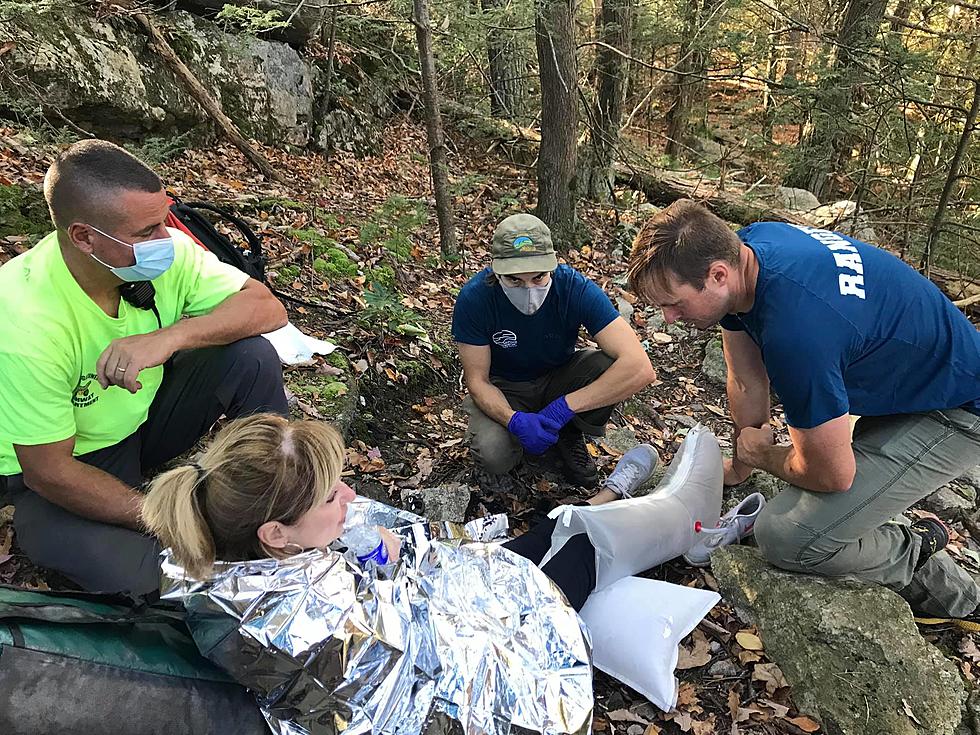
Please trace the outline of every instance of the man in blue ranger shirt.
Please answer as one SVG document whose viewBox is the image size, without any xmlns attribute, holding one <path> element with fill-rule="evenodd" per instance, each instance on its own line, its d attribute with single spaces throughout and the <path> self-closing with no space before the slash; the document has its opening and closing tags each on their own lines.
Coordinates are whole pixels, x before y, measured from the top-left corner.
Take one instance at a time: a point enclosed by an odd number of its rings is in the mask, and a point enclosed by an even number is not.
<svg viewBox="0 0 980 735">
<path fill-rule="evenodd" d="M 471 452 L 478 463 L 492 475 L 504 475 L 519 463 L 525 451 L 537 455 L 557 444 L 567 479 L 588 488 L 596 484 L 598 477 L 595 465 L 585 446 L 583 433 L 600 436 L 615 405 L 651 383 L 657 377 L 638 338 L 598 286 L 567 265 L 558 265 L 549 229 L 538 217 L 519 213 L 503 220 L 492 235 L 492 265 L 474 276 L 461 290 L 454 309 L 452 332 L 457 343 L 468 393 L 463 405 L 468 414 Z M 582 326 L 597 343 L 599 350 L 574 348 Z"/>
<path fill-rule="evenodd" d="M 768 504 L 755 525 L 756 542 L 770 563 L 786 569 L 830 576 L 850 574 L 895 589 L 918 613 L 966 619 L 977 613 L 980 587 L 942 550 L 949 538 L 943 524 L 928 519 L 909 525 L 901 515 L 910 506 L 980 462 L 980 334 L 933 284 L 886 251 L 830 231 L 765 221 L 733 233 L 721 219 L 689 200 L 680 200 L 649 220 L 635 239 L 629 277 L 632 290 L 661 307 L 668 323 L 679 319 L 705 330 L 720 322 L 728 375 L 728 395 L 735 428 L 734 457 L 725 464 L 725 484 L 739 484 L 757 467 L 792 484 Z M 782 402 L 792 443 L 774 445 L 770 416 L 770 384 Z M 860 417 L 851 436 L 851 413 Z"/>
</svg>

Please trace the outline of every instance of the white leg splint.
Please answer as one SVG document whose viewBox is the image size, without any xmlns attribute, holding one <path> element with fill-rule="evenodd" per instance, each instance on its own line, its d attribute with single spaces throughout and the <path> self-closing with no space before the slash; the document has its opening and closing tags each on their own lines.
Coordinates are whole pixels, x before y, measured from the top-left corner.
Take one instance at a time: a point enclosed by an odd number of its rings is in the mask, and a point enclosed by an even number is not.
<svg viewBox="0 0 980 735">
<path fill-rule="evenodd" d="M 721 452 L 716 437 L 700 424 L 690 430 L 657 488 L 646 496 L 621 500 L 598 506 L 561 506 L 550 513 L 550 517 L 558 519 L 552 537 L 552 545 L 539 566 L 546 564 L 575 534 L 586 533 L 596 550 L 596 591 L 601 590 L 622 578 L 641 572 L 685 553 L 697 543 L 695 521 L 706 527 L 714 527 L 718 522 L 721 508 L 723 476 Z"/>
</svg>

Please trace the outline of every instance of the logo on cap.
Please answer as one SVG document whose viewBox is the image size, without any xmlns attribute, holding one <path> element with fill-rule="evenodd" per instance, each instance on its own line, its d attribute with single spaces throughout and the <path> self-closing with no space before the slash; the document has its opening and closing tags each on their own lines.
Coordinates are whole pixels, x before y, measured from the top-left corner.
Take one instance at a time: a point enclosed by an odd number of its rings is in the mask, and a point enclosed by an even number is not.
<svg viewBox="0 0 980 735">
<path fill-rule="evenodd" d="M 519 251 L 528 246 L 533 246 L 533 242 L 529 236 L 522 235 L 515 238 L 513 242 L 513 248 Z"/>
</svg>

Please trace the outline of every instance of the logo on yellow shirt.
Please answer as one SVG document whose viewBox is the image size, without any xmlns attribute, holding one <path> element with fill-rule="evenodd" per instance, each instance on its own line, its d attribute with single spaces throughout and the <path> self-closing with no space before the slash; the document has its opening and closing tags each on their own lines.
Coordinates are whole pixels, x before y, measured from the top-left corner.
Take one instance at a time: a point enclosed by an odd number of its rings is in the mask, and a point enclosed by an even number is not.
<svg viewBox="0 0 980 735">
<path fill-rule="evenodd" d="M 97 401 L 99 397 L 89 386 L 91 382 L 97 378 L 96 374 L 89 373 L 81 376 L 72 394 L 72 404 L 76 407 L 85 407 L 91 405 Z"/>
</svg>

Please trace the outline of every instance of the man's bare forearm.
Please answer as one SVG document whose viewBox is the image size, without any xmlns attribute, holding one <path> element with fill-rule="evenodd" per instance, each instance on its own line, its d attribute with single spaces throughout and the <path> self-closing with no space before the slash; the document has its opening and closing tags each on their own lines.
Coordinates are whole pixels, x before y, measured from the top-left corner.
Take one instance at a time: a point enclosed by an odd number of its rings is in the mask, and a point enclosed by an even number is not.
<svg viewBox="0 0 980 735">
<path fill-rule="evenodd" d="M 570 409 L 577 413 L 612 405 L 631 397 L 656 379 L 656 375 L 645 353 L 640 357 L 630 359 L 622 358 L 617 360 L 601 375 L 591 383 L 567 395 L 566 400 Z"/>
<path fill-rule="evenodd" d="M 269 332 L 284 326 L 288 318 L 282 304 L 264 288 L 253 288 L 244 289 L 230 296 L 208 314 L 181 320 L 163 330 L 176 346 L 174 351 L 229 344 L 241 339 Z"/>
<path fill-rule="evenodd" d="M 76 460 L 72 459 L 61 468 L 42 477 L 25 477 L 25 484 L 47 500 L 77 515 L 94 520 L 135 529 L 141 530 L 142 495 L 109 473 Z"/>
<path fill-rule="evenodd" d="M 801 488 L 815 492 L 827 493 L 840 492 L 839 488 L 829 486 L 823 473 L 814 471 L 807 467 L 792 445 L 773 445 L 759 451 L 757 455 L 752 457 L 750 462 L 751 466 L 769 473 L 788 483 Z"/>
<path fill-rule="evenodd" d="M 727 384 L 727 390 L 730 412 L 732 416 L 734 427 L 732 439 L 733 453 L 733 461 L 741 464 L 747 468 L 751 466 L 739 459 L 737 451 L 737 440 L 742 429 L 746 427 L 761 427 L 769 422 L 771 409 L 768 386 L 756 385 L 746 386 L 730 378 Z"/>
<path fill-rule="evenodd" d="M 467 386 L 474 401 L 480 410 L 495 421 L 506 427 L 515 412 L 500 389 L 489 382 L 475 381 Z"/>
</svg>

